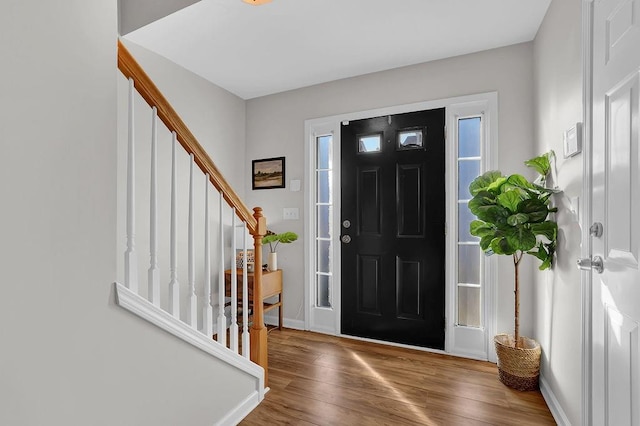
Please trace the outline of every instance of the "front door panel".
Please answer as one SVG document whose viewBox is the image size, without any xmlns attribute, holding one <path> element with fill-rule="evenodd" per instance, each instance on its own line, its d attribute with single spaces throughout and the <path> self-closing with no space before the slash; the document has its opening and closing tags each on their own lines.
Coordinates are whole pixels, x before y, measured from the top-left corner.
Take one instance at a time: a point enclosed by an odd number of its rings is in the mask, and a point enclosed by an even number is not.
<svg viewBox="0 0 640 426">
<path fill-rule="evenodd" d="M 444 249 L 445 239 L 444 108 L 354 121 L 342 125 L 341 134 L 341 191 L 342 221 L 349 220 L 354 226 L 342 229 L 342 299 L 341 315 L 342 333 L 395 342 L 444 349 Z"/>
</svg>

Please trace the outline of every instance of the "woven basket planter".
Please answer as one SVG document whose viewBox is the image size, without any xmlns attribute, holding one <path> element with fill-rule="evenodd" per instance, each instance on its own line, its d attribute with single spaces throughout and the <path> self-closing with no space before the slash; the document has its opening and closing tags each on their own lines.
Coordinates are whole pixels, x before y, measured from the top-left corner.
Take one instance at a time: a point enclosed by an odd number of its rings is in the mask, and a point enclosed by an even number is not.
<svg viewBox="0 0 640 426">
<path fill-rule="evenodd" d="M 525 337 L 519 337 L 521 347 L 517 348 L 513 345 L 514 339 L 512 335 L 500 334 L 494 337 L 495 347 L 498 361 L 499 377 L 501 382 L 510 387 L 520 391 L 526 391 L 537 390 L 539 386 L 538 382 L 539 378 L 541 349 L 539 343 L 532 339 Z"/>
</svg>

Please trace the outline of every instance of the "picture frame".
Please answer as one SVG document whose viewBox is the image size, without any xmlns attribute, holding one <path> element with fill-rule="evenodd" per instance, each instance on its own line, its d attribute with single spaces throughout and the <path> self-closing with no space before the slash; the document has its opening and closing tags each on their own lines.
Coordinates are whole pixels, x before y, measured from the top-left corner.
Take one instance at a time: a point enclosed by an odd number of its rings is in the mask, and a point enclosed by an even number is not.
<svg viewBox="0 0 640 426">
<path fill-rule="evenodd" d="M 285 157 L 274 157 L 276 158 L 271 158 L 255 160 L 252 161 L 252 190 L 264 189 L 285 188 Z"/>
<path fill-rule="evenodd" d="M 248 248 L 247 253 L 247 272 L 253 272 L 255 263 L 254 256 L 254 250 Z M 242 269 L 244 264 L 244 250 L 240 249 L 236 249 L 236 269 Z"/>
</svg>

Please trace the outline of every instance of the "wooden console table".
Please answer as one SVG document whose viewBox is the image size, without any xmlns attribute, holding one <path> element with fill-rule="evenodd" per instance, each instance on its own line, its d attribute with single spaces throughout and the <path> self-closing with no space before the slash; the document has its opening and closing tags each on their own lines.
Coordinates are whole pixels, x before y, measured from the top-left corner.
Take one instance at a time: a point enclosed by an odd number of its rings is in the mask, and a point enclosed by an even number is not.
<svg viewBox="0 0 640 426">
<path fill-rule="evenodd" d="M 282 330 L 283 320 L 282 272 L 281 268 L 275 271 L 262 271 L 262 292 L 263 300 L 276 296 L 278 296 L 278 302 L 270 303 L 263 302 L 263 309 L 265 313 L 275 308 L 279 309 L 278 324 L 278 328 Z M 240 307 L 242 303 L 243 269 L 237 269 L 237 290 L 238 304 Z M 253 287 L 254 273 L 249 271 L 247 275 L 248 281 L 248 293 L 250 302 L 249 305 L 252 309 L 251 302 L 253 299 Z M 226 296 L 230 297 L 231 270 L 225 270 L 225 280 Z"/>
</svg>

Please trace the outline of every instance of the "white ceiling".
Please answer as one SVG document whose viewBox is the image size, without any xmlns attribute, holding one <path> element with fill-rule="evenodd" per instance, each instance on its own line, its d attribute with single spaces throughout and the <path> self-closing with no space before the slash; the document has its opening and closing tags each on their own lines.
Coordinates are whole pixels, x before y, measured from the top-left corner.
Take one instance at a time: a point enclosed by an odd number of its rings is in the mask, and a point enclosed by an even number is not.
<svg viewBox="0 0 640 426">
<path fill-rule="evenodd" d="M 551 0 L 277 0 L 262 6 L 251 6 L 239 0 L 203 0 L 128 34 L 125 38 L 161 55 L 241 97 L 247 99 L 330 81 L 528 41 L 534 38 Z"/>
</svg>

